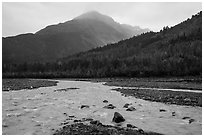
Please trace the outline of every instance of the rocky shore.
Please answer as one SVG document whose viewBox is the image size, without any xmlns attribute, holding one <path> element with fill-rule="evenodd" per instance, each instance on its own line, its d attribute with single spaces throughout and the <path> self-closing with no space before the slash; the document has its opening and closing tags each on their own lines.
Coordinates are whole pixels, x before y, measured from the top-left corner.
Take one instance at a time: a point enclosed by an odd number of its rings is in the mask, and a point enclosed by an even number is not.
<svg viewBox="0 0 204 137">
<path fill-rule="evenodd" d="M 132 96 L 136 98 L 139 98 L 145 100 L 157 102 L 161 102 L 167 104 L 185 105 L 186 106 L 198 106 L 202 107 L 202 93 L 185 92 L 173 91 L 164 90 L 166 91 L 159 90 L 143 89 L 127 89 L 119 88 L 114 90 L 121 92 L 123 96 Z"/>
<path fill-rule="evenodd" d="M 133 125 L 129 124 L 126 125 L 126 127 L 121 127 L 119 123 L 124 122 L 125 120 L 121 114 L 117 112 L 115 112 L 114 115 L 112 122 L 114 123 L 118 123 L 118 126 L 106 125 L 102 124 L 100 121 L 91 119 L 84 119 L 86 118 L 79 120 L 74 120 L 75 123 L 73 124 L 67 124 L 70 122 L 66 122 L 62 123 L 63 127 L 58 130 L 55 131 L 54 135 L 161 135 L 161 134 L 153 132 L 148 132 L 141 129 Z"/>
</svg>

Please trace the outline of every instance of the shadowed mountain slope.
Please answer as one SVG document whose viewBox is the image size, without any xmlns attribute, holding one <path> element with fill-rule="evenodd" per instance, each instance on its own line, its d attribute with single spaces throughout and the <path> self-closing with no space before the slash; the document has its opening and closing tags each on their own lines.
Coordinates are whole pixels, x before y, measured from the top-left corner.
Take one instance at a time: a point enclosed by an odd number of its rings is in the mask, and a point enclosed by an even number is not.
<svg viewBox="0 0 204 137">
<path fill-rule="evenodd" d="M 12 37 L 3 38 L 3 63 L 5 64 L 31 62 L 46 62 L 53 61 L 60 58 L 80 52 L 89 50 L 93 48 L 100 47 L 109 43 L 117 42 L 123 39 L 129 38 L 135 35 L 141 34 L 143 32 L 150 31 L 147 29 L 136 29 L 132 26 L 126 27 L 126 25 L 122 25 L 114 21 L 112 18 L 94 11 L 80 15 L 72 20 L 66 22 L 48 26 L 45 28 L 39 31 L 34 34 L 24 34 Z"/>
</svg>

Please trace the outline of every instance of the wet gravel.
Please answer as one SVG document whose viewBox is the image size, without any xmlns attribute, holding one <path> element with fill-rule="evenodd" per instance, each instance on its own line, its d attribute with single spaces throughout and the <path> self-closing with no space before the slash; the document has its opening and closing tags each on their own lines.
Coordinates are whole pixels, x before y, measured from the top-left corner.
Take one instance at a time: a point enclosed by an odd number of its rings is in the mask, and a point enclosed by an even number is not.
<svg viewBox="0 0 204 137">
<path fill-rule="evenodd" d="M 42 87 L 45 87 L 56 86 L 58 82 L 56 81 L 45 80 L 35 79 L 2 79 L 2 90 L 5 91 L 15 90 L 28 89 L 34 89 Z"/>
<path fill-rule="evenodd" d="M 139 98 L 145 100 L 157 102 L 160 102 L 168 104 L 184 105 L 187 106 L 198 106 L 202 107 L 202 93 L 185 92 L 173 91 L 169 91 L 165 90 L 165 91 L 160 90 L 142 89 L 127 89 L 119 88 L 114 90 L 121 92 L 123 96 L 132 96 L 136 98 Z"/>
</svg>

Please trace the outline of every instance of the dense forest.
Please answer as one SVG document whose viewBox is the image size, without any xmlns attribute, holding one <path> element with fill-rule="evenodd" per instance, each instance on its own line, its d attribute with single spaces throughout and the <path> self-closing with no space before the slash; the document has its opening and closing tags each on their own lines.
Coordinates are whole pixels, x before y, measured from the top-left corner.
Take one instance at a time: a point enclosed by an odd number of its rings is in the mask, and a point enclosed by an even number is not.
<svg viewBox="0 0 204 137">
<path fill-rule="evenodd" d="M 66 78 L 76 77 L 80 78 L 107 77 L 141 77 L 160 76 L 158 77 L 167 76 L 201 76 L 202 72 L 202 12 L 200 12 L 190 18 L 177 25 L 170 28 L 167 26 L 163 28 L 160 32 L 148 32 L 113 44 L 109 44 L 103 47 L 96 48 L 91 50 L 60 59 L 54 62 L 40 63 L 8 64 L 3 64 L 3 77 L 21 77 L 44 78 L 61 78 L 68 77 Z"/>
</svg>

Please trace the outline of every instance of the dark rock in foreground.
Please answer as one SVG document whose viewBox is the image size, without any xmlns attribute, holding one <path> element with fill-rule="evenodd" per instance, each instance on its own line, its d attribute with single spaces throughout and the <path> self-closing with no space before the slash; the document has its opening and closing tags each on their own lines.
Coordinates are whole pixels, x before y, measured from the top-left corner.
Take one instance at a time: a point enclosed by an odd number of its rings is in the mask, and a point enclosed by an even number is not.
<svg viewBox="0 0 204 137">
<path fill-rule="evenodd" d="M 115 111 L 114 116 L 112 120 L 113 122 L 118 123 L 126 121 L 125 120 L 121 114 L 117 112 L 116 113 Z"/>
</svg>

